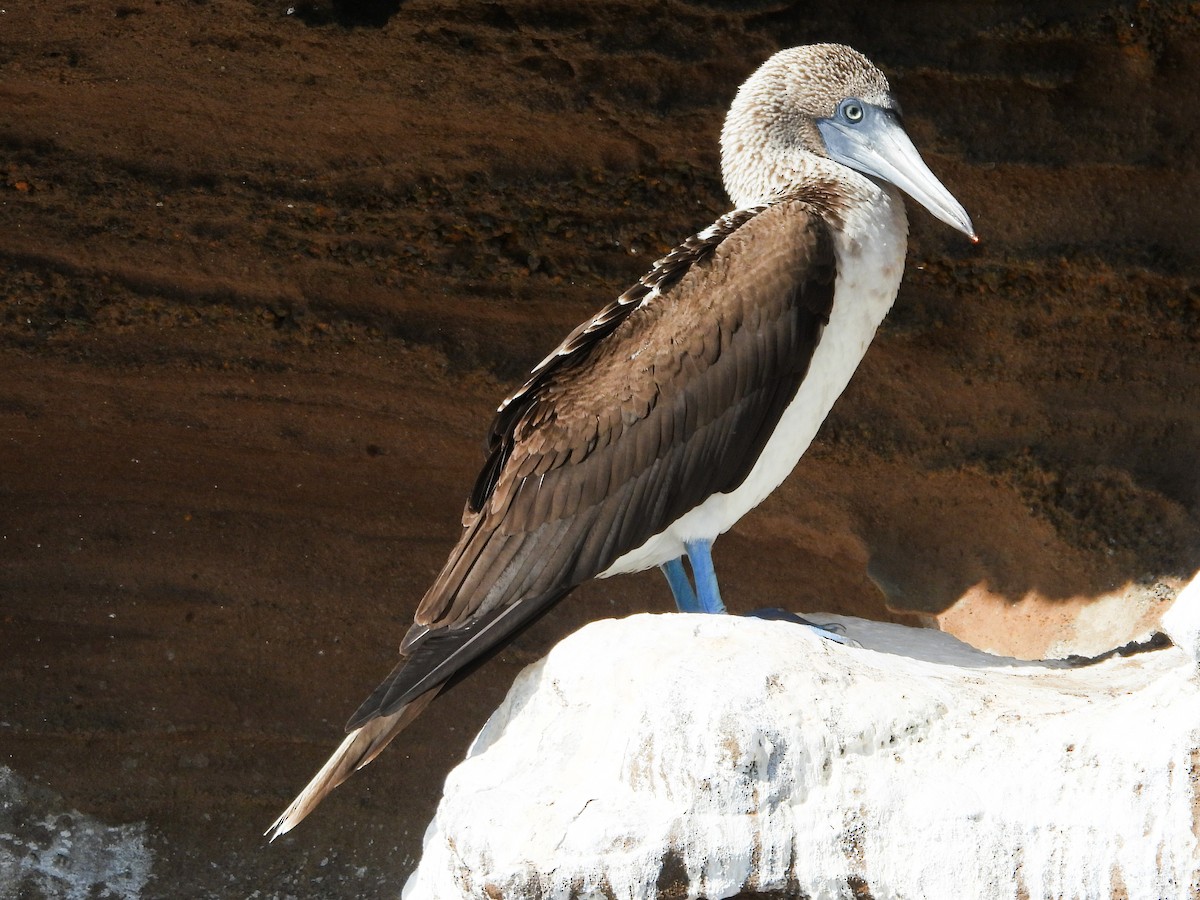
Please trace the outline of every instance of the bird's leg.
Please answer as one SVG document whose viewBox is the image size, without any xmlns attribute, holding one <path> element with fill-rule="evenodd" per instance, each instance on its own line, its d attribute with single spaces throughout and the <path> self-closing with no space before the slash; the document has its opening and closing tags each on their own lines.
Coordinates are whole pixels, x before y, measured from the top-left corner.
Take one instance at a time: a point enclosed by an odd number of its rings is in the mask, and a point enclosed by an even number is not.
<svg viewBox="0 0 1200 900">
<path fill-rule="evenodd" d="M 690 563 L 695 583 L 698 611 L 709 613 L 725 613 L 726 609 L 722 601 L 711 556 L 712 540 L 699 540 L 685 543 L 686 552 Z"/>
<path fill-rule="evenodd" d="M 659 566 L 666 578 L 674 596 L 677 607 L 680 612 L 702 612 L 695 591 L 684 568 L 682 556 Z"/>
<path fill-rule="evenodd" d="M 697 613 L 727 613 L 721 599 L 711 555 L 712 541 L 696 541 L 685 544 L 695 583 L 695 589 L 689 579 L 681 557 L 660 566 L 671 588 L 680 612 Z M 823 638 L 852 647 L 861 647 L 859 643 L 844 635 L 842 626 L 835 623 L 820 625 L 782 608 L 767 608 L 748 612 L 746 616 L 775 621 L 786 621 L 807 627 Z"/>
</svg>

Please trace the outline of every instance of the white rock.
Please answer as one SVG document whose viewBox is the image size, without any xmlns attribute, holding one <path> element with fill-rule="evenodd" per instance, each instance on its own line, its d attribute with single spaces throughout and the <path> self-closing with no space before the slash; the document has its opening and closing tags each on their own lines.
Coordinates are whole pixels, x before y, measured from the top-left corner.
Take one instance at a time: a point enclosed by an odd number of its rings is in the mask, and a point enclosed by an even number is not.
<svg viewBox="0 0 1200 900">
<path fill-rule="evenodd" d="M 1200 665 L 1200 572 L 1198 572 L 1189 584 L 1180 592 L 1172 606 L 1162 617 L 1162 628 L 1175 644 L 1189 654 L 1198 665 Z"/>
<path fill-rule="evenodd" d="M 674 614 L 593 623 L 559 644 L 544 660 L 526 669 L 448 780 L 418 868 L 406 885 L 403 898 L 654 897 L 659 887 L 690 897 L 724 898 L 746 890 L 816 898 L 1180 898 L 1200 895 L 1197 806 L 1200 748 L 1200 685 L 1192 657 L 1173 647 L 1078 668 L 1020 662 L 982 654 L 941 633 L 840 618 L 861 649 L 839 646 L 799 626 L 737 617 Z"/>
</svg>

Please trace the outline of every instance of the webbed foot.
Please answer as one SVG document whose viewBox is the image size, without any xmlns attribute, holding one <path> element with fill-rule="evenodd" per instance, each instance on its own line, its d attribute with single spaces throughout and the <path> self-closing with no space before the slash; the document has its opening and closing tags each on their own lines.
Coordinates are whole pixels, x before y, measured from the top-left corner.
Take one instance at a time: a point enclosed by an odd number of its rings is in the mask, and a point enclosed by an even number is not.
<svg viewBox="0 0 1200 900">
<path fill-rule="evenodd" d="M 859 643 L 844 635 L 844 627 L 836 623 L 818 624 L 804 618 L 793 612 L 775 607 L 771 607 L 752 611 L 744 615 L 771 621 L 784 621 L 805 626 L 813 630 L 821 637 L 849 647 L 862 647 Z"/>
</svg>

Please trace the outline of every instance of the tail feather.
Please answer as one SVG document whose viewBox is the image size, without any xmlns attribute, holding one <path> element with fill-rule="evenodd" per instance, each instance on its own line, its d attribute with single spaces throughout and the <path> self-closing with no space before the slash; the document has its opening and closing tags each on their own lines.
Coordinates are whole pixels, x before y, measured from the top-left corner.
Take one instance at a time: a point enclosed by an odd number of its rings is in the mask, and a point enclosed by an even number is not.
<svg viewBox="0 0 1200 900">
<path fill-rule="evenodd" d="M 265 833 L 271 841 L 289 831 L 301 821 L 335 788 L 356 771 L 367 765 L 406 727 L 422 712 L 440 690 L 440 685 L 416 698 L 392 714 L 373 718 L 350 733 L 321 769 Z"/>
</svg>

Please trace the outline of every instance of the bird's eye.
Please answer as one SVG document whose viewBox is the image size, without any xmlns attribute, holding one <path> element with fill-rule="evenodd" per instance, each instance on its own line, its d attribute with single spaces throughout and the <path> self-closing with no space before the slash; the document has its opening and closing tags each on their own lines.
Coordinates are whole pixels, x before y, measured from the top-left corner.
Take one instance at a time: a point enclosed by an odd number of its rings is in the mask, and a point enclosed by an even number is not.
<svg viewBox="0 0 1200 900">
<path fill-rule="evenodd" d="M 859 101 L 851 99 L 843 102 L 841 111 L 845 119 L 852 124 L 856 124 L 862 120 L 864 116 L 864 110 L 862 105 Z"/>
</svg>

